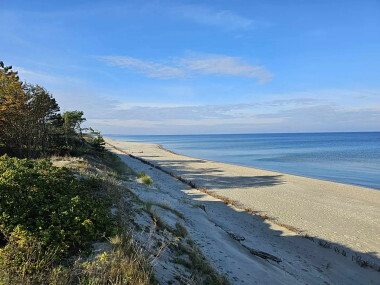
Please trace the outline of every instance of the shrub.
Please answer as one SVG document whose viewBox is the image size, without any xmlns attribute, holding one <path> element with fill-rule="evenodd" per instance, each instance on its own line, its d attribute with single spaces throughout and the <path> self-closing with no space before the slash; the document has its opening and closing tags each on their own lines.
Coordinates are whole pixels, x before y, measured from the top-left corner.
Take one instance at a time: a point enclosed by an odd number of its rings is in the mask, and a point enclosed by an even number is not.
<svg viewBox="0 0 380 285">
<path fill-rule="evenodd" d="M 152 178 L 148 176 L 145 176 L 141 178 L 143 183 L 147 185 L 149 185 L 153 184 L 153 182 Z"/>
<path fill-rule="evenodd" d="M 138 178 L 141 178 L 141 180 L 144 184 L 149 185 L 153 184 L 153 180 L 150 176 L 146 175 L 146 174 L 143 170 L 139 175 L 138 173 Z"/>
<path fill-rule="evenodd" d="M 32 160 L 12 158 L 5 155 L 0 158 L 0 214 L 0 232 L 9 241 L 13 231 L 18 227 L 39 240 L 43 248 L 57 248 L 61 254 L 86 248 L 90 241 L 95 240 L 110 231 L 110 213 L 104 201 L 93 195 L 92 189 L 100 186 L 99 180 L 94 178 L 85 179 L 77 179 L 71 171 L 65 168 L 54 167 L 47 159 L 38 161 Z"/>
<path fill-rule="evenodd" d="M 56 250 L 52 248 L 47 250 L 44 250 L 39 242 L 28 231 L 24 230 L 20 227 L 16 227 L 9 237 L 9 241 L 7 245 L 0 249 L 0 284 L 42 284 L 46 274 L 58 260 L 58 256 Z"/>
<path fill-rule="evenodd" d="M 138 178 L 142 178 L 146 176 L 147 176 L 145 172 L 143 171 L 138 174 Z"/>
</svg>

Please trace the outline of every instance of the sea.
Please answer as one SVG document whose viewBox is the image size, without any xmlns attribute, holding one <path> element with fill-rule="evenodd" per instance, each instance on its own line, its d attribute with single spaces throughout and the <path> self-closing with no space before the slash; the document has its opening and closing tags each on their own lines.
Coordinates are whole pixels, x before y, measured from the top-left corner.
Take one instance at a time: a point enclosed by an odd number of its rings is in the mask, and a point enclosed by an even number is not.
<svg viewBox="0 0 380 285">
<path fill-rule="evenodd" d="M 261 134 L 222 134 L 200 135 L 107 135 L 105 136 L 124 141 L 145 142 L 161 144 L 166 149 L 188 156 L 221 162 L 275 171 L 342 183 L 367 187 L 380 190 L 380 132 L 343 132 L 338 133 L 283 133 Z"/>
</svg>

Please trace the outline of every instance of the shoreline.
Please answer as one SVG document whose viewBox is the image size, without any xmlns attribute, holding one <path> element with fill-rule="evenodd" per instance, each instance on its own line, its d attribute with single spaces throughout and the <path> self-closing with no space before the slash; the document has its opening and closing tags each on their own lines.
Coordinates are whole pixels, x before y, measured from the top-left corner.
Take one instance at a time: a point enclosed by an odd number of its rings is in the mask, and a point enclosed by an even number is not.
<svg viewBox="0 0 380 285">
<path fill-rule="evenodd" d="M 377 234 L 380 230 L 380 192 L 375 189 L 328 181 L 271 171 L 195 158 L 178 154 L 167 150 L 157 144 L 134 142 L 124 142 L 106 138 L 107 142 L 135 156 L 147 161 L 184 180 L 192 183 L 200 189 L 205 188 L 204 192 L 227 202 L 237 201 L 230 203 L 244 210 L 251 209 L 250 213 L 256 213 L 267 218 L 278 225 L 308 236 L 323 240 L 332 244 L 336 244 L 366 255 L 370 259 L 378 261 L 380 257 L 380 238 Z"/>
<path fill-rule="evenodd" d="M 164 146 L 161 142 L 152 142 L 130 138 L 132 143 L 154 144 L 167 151 L 178 155 L 200 159 L 208 161 L 234 165 L 246 167 L 285 174 L 331 182 L 372 189 L 380 190 L 380 185 L 374 177 L 375 170 L 368 172 L 358 172 L 359 176 L 355 176 L 355 169 L 345 169 L 344 167 L 342 171 L 337 165 L 333 170 L 328 167 L 311 165 L 311 170 L 306 171 L 309 166 L 302 167 L 302 163 L 300 166 L 290 163 L 289 167 L 280 163 L 272 163 L 259 166 L 253 165 L 255 160 L 251 161 L 251 160 L 243 162 L 235 161 L 235 159 L 229 159 L 229 156 L 215 157 L 212 156 L 208 158 L 199 157 L 200 153 L 194 153 L 184 154 L 185 149 L 173 150 L 169 147 Z M 107 138 L 123 141 L 129 138 L 124 138 L 120 135 L 111 135 Z M 379 132 L 364 132 L 367 133 L 375 134 Z M 314 133 L 317 134 L 325 134 L 323 133 Z M 352 133 L 356 132 L 349 132 L 348 134 Z M 275 132 L 274 135 L 278 135 Z"/>
<path fill-rule="evenodd" d="M 262 171 L 267 171 L 280 174 L 281 175 L 285 174 L 286 175 L 290 175 L 302 178 L 306 178 L 310 179 L 317 180 L 339 184 L 351 186 L 359 187 L 372 190 L 380 191 L 380 185 L 379 188 L 373 188 L 362 185 L 346 183 L 325 179 L 312 177 L 310 176 L 296 174 L 288 172 L 285 172 L 274 170 L 262 168 L 241 164 L 225 162 L 216 160 L 212 160 L 198 157 L 194 156 L 191 156 L 173 151 L 166 148 L 161 144 L 155 143 L 131 141 L 134 143 L 149 144 L 156 145 L 162 150 L 170 153 L 176 155 L 183 156 L 189 158 L 193 158 L 213 163 L 220 163 L 235 166 L 250 168 Z M 129 141 L 119 141 L 122 142 L 131 142 Z M 117 139 L 109 138 L 115 140 Z"/>
<path fill-rule="evenodd" d="M 197 243 L 214 267 L 227 276 L 232 284 L 261 284 L 267 282 L 275 284 L 376 284 L 380 279 L 380 275 L 376 266 L 380 266 L 380 258 L 376 255 L 378 251 L 375 242 L 375 255 L 354 247 L 363 240 L 366 246 L 374 246 L 365 242 L 369 240 L 377 240 L 378 222 L 374 221 L 374 232 L 369 235 L 362 231 L 360 235 L 361 239 L 350 244 L 351 240 L 343 235 L 350 234 L 346 227 L 337 230 L 336 236 L 344 239 L 334 242 L 334 230 L 316 227 L 326 236 L 316 238 L 307 231 L 300 234 L 270 219 L 266 219 L 216 198 L 214 194 L 225 196 L 232 193 L 248 190 L 243 188 L 235 189 L 230 186 L 243 182 L 246 177 L 245 167 L 229 165 L 182 156 L 162 149 L 156 144 L 123 142 L 105 138 L 107 143 L 117 148 L 107 146 L 121 157 L 125 163 L 138 173 L 143 171 L 153 179 L 153 185 L 139 189 L 131 188 L 143 202 L 168 205 L 183 215 L 183 223 L 192 239 Z M 222 180 L 226 177 L 232 182 L 223 189 L 207 188 L 212 192 L 206 193 L 196 188 L 199 182 Z M 260 187 L 256 189 L 260 191 L 259 197 L 269 198 L 272 206 L 276 204 L 268 190 L 272 188 L 287 186 L 285 184 Z M 304 219 L 317 216 L 319 221 L 330 212 L 320 210 L 318 215 L 313 211 L 302 213 Z M 294 209 L 288 204 L 293 200 L 291 196 L 281 203 L 287 211 L 292 213 Z M 164 221 L 171 222 L 171 215 L 160 216 Z M 250 200 L 250 193 L 245 192 L 242 200 Z M 255 210 L 262 214 L 266 213 L 256 206 Z M 304 181 L 309 178 L 295 177 Z M 364 191 L 379 192 L 365 188 Z M 238 170 L 233 177 L 233 168 Z M 359 223 L 352 223 L 352 227 L 356 227 Z M 200 171 L 194 171 L 197 167 L 201 167 Z M 194 181 L 193 185 L 189 185 L 188 181 Z M 321 180 L 322 184 L 332 184 Z M 282 192 L 280 187 L 276 192 Z M 366 201 L 364 208 L 369 205 Z M 306 200 L 306 207 L 310 202 Z M 348 187 L 342 184 L 343 189 Z M 283 222 L 280 216 L 279 222 Z M 267 171 L 258 172 L 272 173 Z"/>
</svg>

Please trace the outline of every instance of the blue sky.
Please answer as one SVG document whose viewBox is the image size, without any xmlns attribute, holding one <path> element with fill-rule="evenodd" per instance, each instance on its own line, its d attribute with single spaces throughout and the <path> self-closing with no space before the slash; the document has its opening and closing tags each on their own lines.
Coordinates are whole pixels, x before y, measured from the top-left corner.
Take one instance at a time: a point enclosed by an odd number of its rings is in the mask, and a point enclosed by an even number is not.
<svg viewBox="0 0 380 285">
<path fill-rule="evenodd" d="M 106 133 L 127 134 L 172 134 L 352 131 L 380 131 L 380 1 L 337 1 L 279 0 L 253 1 L 12 1 L 0 0 L 0 59 L 17 69 L 22 79 L 45 86 L 60 104 L 62 110 L 84 109 L 88 124 Z"/>
</svg>

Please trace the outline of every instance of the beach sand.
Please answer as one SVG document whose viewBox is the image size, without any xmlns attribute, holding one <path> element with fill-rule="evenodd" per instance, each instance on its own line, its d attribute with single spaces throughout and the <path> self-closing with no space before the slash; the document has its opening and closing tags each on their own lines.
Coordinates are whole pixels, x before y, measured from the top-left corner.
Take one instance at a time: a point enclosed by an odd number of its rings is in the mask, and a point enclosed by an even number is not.
<svg viewBox="0 0 380 285">
<path fill-rule="evenodd" d="M 243 236 L 245 239 L 238 244 L 275 255 L 283 260 L 278 267 L 281 271 L 276 276 L 283 274 L 292 276 L 301 283 L 318 284 L 329 282 L 336 284 L 377 284 L 380 280 L 379 273 L 372 269 L 359 267 L 354 261 L 367 261 L 371 264 L 378 264 L 380 257 L 380 191 L 371 189 L 275 172 L 194 158 L 170 152 L 155 144 L 128 142 L 122 142 L 107 138 L 106 142 L 124 152 L 143 159 L 196 184 L 200 188 L 206 188 L 211 195 L 218 195 L 237 202 L 234 206 L 223 204 L 220 200 L 185 185 L 170 188 L 170 183 L 182 183 L 165 173 L 119 152 L 124 161 L 155 176 L 155 182 L 175 193 L 180 192 L 185 198 L 198 201 L 205 206 L 207 218 L 230 236 Z M 250 273 L 238 271 L 248 267 L 238 261 L 232 252 L 227 257 L 239 265 L 233 271 L 235 275 Z M 217 250 L 209 248 L 211 259 L 222 272 Z M 202 239 L 196 226 L 189 224 L 190 230 L 202 245 Z M 265 220 L 246 212 L 247 207 L 262 216 L 267 215 L 271 219 Z M 236 238 L 232 241 L 222 241 L 220 250 L 227 248 L 229 243 L 236 242 Z M 306 235 L 317 238 L 312 241 L 301 236 Z M 281 283 L 287 283 L 288 279 L 273 279 Z M 186 205 L 176 202 L 179 209 L 184 209 Z M 239 248 L 239 258 L 244 259 Z M 252 282 L 261 281 L 252 277 Z M 292 228 L 300 230 L 295 233 Z M 211 242 L 203 240 L 206 245 Z"/>
</svg>

